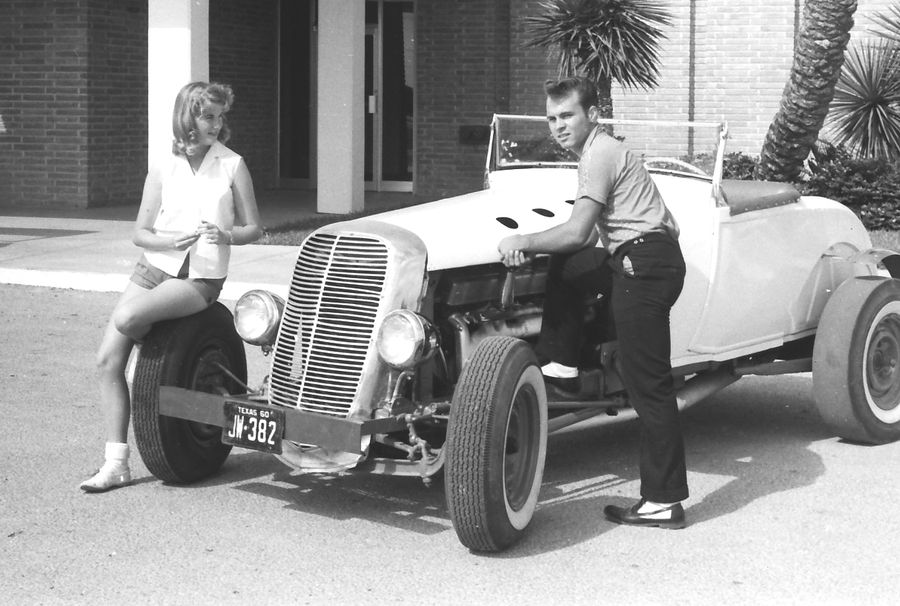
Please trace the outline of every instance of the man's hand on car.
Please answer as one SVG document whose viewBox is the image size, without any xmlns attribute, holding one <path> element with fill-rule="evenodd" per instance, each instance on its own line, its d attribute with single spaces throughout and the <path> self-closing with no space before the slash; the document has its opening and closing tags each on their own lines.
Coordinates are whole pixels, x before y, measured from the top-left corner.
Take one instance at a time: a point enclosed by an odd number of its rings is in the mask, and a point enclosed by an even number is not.
<svg viewBox="0 0 900 606">
<path fill-rule="evenodd" d="M 517 268 L 527 264 L 531 259 L 531 255 L 522 250 L 527 246 L 527 237 L 518 234 L 507 237 L 500 241 L 498 248 L 502 261 L 506 267 L 513 268 Z"/>
</svg>

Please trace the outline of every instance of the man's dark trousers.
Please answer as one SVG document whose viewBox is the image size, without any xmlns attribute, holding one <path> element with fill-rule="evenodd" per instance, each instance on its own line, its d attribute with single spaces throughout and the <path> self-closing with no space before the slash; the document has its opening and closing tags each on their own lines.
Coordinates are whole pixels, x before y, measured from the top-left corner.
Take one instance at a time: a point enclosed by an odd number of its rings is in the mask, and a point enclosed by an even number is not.
<svg viewBox="0 0 900 606">
<path fill-rule="evenodd" d="M 540 356 L 567 366 L 577 366 L 584 335 L 584 299 L 599 292 L 609 297 L 616 331 L 621 374 L 631 404 L 639 415 L 642 427 L 640 452 L 641 496 L 651 501 L 667 503 L 685 500 L 688 495 L 684 449 L 670 365 L 671 352 L 669 314 L 682 289 L 685 273 L 684 260 L 678 243 L 668 235 L 653 233 L 622 244 L 611 257 L 604 248 L 589 247 L 570 254 L 551 256 L 541 334 L 537 349 Z"/>
</svg>

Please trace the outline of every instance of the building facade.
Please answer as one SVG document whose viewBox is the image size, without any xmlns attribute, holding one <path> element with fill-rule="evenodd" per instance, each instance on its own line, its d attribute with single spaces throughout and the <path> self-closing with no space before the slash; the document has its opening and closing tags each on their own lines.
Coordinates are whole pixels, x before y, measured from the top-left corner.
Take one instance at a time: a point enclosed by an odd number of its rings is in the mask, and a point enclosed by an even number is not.
<svg viewBox="0 0 900 606">
<path fill-rule="evenodd" d="M 555 75 L 555 62 L 544 50 L 529 47 L 525 18 L 539 10 L 540 0 L 0 0 L 4 15 L 0 35 L 0 206 L 85 208 L 137 204 L 156 136 L 168 137 L 165 115 L 175 94 L 158 81 L 208 79 L 231 83 L 236 94 L 230 146 L 245 157 L 258 189 L 318 189 L 322 212 L 358 211 L 362 190 L 409 191 L 422 201 L 478 189 L 482 182 L 487 126 L 493 113 L 543 113 L 542 82 Z M 674 22 L 662 47 L 660 85 L 653 91 L 613 90 L 616 117 L 729 122 L 732 150 L 758 153 L 788 77 L 802 11 L 802 0 L 760 0 L 750 4 L 727 0 L 669 0 Z M 872 36 L 872 15 L 888 10 L 891 0 L 859 0 L 852 43 Z M 171 28 L 170 12 L 187 11 Z"/>
</svg>

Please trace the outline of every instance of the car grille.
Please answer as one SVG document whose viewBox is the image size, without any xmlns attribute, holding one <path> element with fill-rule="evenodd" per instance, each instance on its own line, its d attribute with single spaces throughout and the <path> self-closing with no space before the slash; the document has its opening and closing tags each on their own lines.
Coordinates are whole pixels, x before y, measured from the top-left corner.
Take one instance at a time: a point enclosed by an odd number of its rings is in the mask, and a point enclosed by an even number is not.
<svg viewBox="0 0 900 606">
<path fill-rule="evenodd" d="M 382 241 L 374 238 L 356 235 L 317 233 L 308 238 L 302 246 L 297 261 L 275 349 L 272 371 L 270 403 L 344 418 L 349 414 L 359 387 L 374 329 L 388 265 L 388 248 Z"/>
</svg>

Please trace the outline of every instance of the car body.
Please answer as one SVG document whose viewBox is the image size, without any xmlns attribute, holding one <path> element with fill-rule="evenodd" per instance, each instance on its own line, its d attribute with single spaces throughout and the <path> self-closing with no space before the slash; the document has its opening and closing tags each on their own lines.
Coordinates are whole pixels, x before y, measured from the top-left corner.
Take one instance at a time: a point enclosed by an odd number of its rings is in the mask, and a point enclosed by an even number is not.
<svg viewBox="0 0 900 606">
<path fill-rule="evenodd" d="M 580 365 L 584 388 L 578 399 L 548 395 L 531 348 L 540 330 L 547 259 L 541 256 L 523 270 L 506 270 L 496 246 L 505 235 L 540 231 L 568 220 L 576 188 L 577 161 L 551 142 L 544 118 L 498 115 L 493 118 L 483 191 L 330 225 L 313 232 L 300 247 L 286 302 L 261 290 L 248 293 L 236 305 L 234 323 L 241 338 L 272 353 L 271 373 L 261 390 L 247 388 L 242 346 L 222 305 L 189 320 L 158 326 L 142 349 L 135 381 L 135 431 L 140 451 L 151 471 L 162 479 L 186 483 L 214 473 L 233 445 L 272 452 L 295 469 L 312 472 L 347 470 L 417 476 L 428 482 L 443 470 L 448 509 L 461 542 L 476 552 L 508 548 L 526 529 L 536 508 L 548 433 L 594 416 L 615 421 L 633 416 L 616 369 L 616 342 L 605 338 L 609 321 L 603 298 L 585 304 L 588 341 Z M 678 226 L 687 270 L 683 292 L 671 312 L 672 364 L 680 406 L 688 406 L 746 375 L 814 371 L 814 388 L 823 418 L 843 437 L 872 442 L 892 441 L 900 435 L 900 288 L 891 276 L 899 261 L 892 251 L 875 250 L 859 218 L 837 201 L 802 195 L 787 184 L 728 181 L 721 177 L 727 128 L 716 123 L 600 121 L 642 156 Z"/>
</svg>

